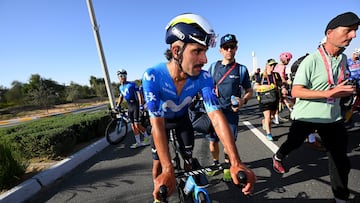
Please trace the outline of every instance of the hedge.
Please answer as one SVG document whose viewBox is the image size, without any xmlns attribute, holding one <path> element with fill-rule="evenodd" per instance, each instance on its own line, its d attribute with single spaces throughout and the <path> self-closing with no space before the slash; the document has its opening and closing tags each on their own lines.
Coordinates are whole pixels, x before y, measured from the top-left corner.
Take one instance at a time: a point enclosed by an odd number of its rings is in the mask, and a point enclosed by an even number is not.
<svg viewBox="0 0 360 203">
<path fill-rule="evenodd" d="M 103 136 L 107 124 L 110 118 L 105 111 L 96 111 L 98 112 L 93 112 L 73 114 L 69 114 L 39 119 L 10 127 L 0 128 L 0 189 L 7 188 L 16 177 L 23 175 L 30 159 L 35 158 L 57 159 L 66 156 L 73 151 L 76 145 L 93 139 L 94 138 Z"/>
</svg>

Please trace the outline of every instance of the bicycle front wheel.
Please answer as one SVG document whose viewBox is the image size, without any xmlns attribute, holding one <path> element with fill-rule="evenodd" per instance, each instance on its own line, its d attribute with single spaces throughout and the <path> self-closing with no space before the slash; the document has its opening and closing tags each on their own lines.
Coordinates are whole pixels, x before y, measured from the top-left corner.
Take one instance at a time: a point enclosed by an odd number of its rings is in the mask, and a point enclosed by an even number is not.
<svg viewBox="0 0 360 203">
<path fill-rule="evenodd" d="M 127 122 L 123 119 L 119 118 L 121 119 L 112 119 L 106 128 L 105 134 L 106 140 L 107 140 L 109 144 L 115 145 L 121 143 L 124 139 L 127 134 L 128 128 Z"/>
<path fill-rule="evenodd" d="M 208 201 L 205 194 L 203 192 L 199 192 L 197 195 L 197 202 L 202 203 L 208 203 Z"/>
</svg>

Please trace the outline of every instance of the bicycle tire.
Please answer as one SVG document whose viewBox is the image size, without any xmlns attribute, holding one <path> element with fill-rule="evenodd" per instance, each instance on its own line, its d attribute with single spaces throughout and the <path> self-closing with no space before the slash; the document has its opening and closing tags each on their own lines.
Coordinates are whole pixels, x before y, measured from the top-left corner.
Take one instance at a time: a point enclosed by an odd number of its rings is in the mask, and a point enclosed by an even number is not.
<svg viewBox="0 0 360 203">
<path fill-rule="evenodd" d="M 198 203 L 208 203 L 206 196 L 203 192 L 199 192 L 197 195 Z"/>
<path fill-rule="evenodd" d="M 107 142 L 112 145 L 116 145 L 122 142 L 126 136 L 127 135 L 128 127 L 127 123 L 124 119 L 120 118 L 121 119 L 112 119 L 106 128 L 105 135 Z"/>
<path fill-rule="evenodd" d="M 183 189 L 185 186 L 185 182 L 181 179 L 177 179 L 177 187 L 178 195 L 180 202 L 181 203 L 193 203 L 195 202 L 194 198 L 192 194 L 194 193 L 192 192 L 191 194 L 187 195 L 185 194 Z"/>
</svg>

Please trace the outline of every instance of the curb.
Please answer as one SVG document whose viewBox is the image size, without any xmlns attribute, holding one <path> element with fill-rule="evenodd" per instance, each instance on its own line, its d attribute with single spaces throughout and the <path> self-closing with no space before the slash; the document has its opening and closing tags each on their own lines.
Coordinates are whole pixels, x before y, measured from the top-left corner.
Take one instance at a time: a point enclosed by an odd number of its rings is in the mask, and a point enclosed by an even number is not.
<svg viewBox="0 0 360 203">
<path fill-rule="evenodd" d="M 39 192 L 44 188 L 48 186 L 87 160 L 94 155 L 102 150 L 110 144 L 103 138 L 85 148 L 71 156 L 61 161 L 55 165 L 44 171 L 36 175 L 30 179 L 24 182 L 1 195 L 0 196 L 0 202 L 5 203 L 24 202 L 31 197 Z"/>
</svg>

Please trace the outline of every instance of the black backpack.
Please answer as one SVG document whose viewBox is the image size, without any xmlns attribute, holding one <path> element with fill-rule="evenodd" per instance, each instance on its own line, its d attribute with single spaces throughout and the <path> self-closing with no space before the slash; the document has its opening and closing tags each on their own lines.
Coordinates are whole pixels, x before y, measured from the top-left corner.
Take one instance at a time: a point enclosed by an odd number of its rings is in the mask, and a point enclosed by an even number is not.
<svg viewBox="0 0 360 203">
<path fill-rule="evenodd" d="M 294 78 L 298 68 L 301 63 L 309 54 L 310 53 L 307 53 L 303 56 L 302 56 L 299 58 L 292 64 L 291 69 L 291 80 L 292 82 Z"/>
</svg>

